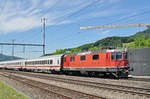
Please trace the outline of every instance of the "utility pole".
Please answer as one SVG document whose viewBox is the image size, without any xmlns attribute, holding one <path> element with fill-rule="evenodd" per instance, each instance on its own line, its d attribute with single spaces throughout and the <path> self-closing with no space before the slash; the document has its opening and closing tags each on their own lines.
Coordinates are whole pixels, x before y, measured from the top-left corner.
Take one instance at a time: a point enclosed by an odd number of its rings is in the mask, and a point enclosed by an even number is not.
<svg viewBox="0 0 150 99">
<path fill-rule="evenodd" d="M 14 58 L 14 42 L 15 40 L 13 38 L 12 43 L 12 61 Z"/>
<path fill-rule="evenodd" d="M 46 18 L 44 18 L 40 20 L 43 22 L 43 55 L 45 55 L 45 30 L 46 22 Z"/>
</svg>

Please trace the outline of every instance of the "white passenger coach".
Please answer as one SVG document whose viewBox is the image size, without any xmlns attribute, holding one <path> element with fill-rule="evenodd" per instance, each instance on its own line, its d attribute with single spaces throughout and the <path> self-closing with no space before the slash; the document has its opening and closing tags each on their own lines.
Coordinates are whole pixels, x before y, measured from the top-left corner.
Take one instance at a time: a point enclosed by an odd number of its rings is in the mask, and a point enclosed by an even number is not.
<svg viewBox="0 0 150 99">
<path fill-rule="evenodd" d="M 18 60 L 10 61 L 0 62 L 0 68 L 15 69 L 17 70 L 24 69 L 32 71 L 37 71 L 35 70 L 40 71 L 53 71 L 51 72 L 59 71 L 61 70 L 61 66 L 62 62 L 61 64 L 62 56 L 64 55 L 53 55 L 51 56 L 46 56 L 38 58 L 32 59 L 22 60 Z"/>
</svg>

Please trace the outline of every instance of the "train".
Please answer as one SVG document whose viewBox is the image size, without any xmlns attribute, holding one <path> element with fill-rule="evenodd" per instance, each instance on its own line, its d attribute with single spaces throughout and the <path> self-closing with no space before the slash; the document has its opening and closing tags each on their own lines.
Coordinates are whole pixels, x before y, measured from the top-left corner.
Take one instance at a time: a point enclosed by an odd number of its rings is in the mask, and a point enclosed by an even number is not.
<svg viewBox="0 0 150 99">
<path fill-rule="evenodd" d="M 129 67 L 127 51 L 123 50 L 111 49 L 105 49 L 107 50 L 88 51 L 75 53 L 69 54 L 65 54 L 46 56 L 33 59 L 24 59 L 20 60 L 6 61 L 0 62 L 0 68 L 3 69 L 21 70 L 28 71 L 34 71 L 38 72 L 38 71 L 54 73 L 61 73 L 66 74 L 79 75 L 81 74 L 90 76 L 109 77 L 117 78 L 128 77 L 129 71 Z"/>
</svg>

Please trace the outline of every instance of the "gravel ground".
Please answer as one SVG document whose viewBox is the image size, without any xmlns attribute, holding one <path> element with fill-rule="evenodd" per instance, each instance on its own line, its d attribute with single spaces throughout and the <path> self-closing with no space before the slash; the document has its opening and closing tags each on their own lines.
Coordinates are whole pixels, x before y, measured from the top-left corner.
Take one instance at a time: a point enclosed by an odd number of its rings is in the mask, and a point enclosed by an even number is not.
<svg viewBox="0 0 150 99">
<path fill-rule="evenodd" d="M 62 87 L 71 89 L 83 92 L 92 94 L 108 98 L 109 99 L 146 99 L 146 97 L 141 97 L 129 94 L 120 93 L 112 91 L 105 90 L 101 89 L 88 87 L 79 85 L 75 85 L 61 82 L 59 82 L 48 80 L 36 78 L 24 76 L 19 75 L 22 77 L 23 77 L 34 80 L 44 82 L 44 83 L 56 85 Z M 79 80 L 80 79 L 88 80 L 89 82 L 89 80 L 93 81 L 93 79 L 94 79 L 94 82 L 99 82 L 99 81 L 101 82 L 108 83 L 112 82 L 110 83 L 115 83 L 115 84 L 117 83 L 121 85 L 129 85 L 131 86 L 135 84 L 136 83 L 141 86 L 143 87 L 142 84 L 139 84 L 139 81 L 138 83 L 136 82 L 131 82 L 133 83 L 129 82 L 128 81 L 128 84 L 126 80 L 113 80 L 109 79 L 108 81 L 108 79 L 91 78 L 78 77 L 61 75 L 62 78 L 62 76 L 64 77 L 71 78 L 75 78 Z M 32 96 L 27 94 L 28 93 L 32 93 L 34 94 L 31 88 L 30 90 L 25 88 L 24 87 L 25 92 L 23 92 L 32 98 Z M 22 89 L 22 86 L 20 85 L 21 88 L 19 89 Z M 61 76 L 59 75 L 54 75 L 57 76 Z M 143 82 L 141 83 L 146 83 L 147 82 Z M 10 84 L 13 83 L 12 81 Z M 145 84 L 146 86 L 148 85 L 146 84 Z M 45 98 L 40 98 L 43 99 Z M 135 86 L 137 86 L 136 84 Z"/>
<path fill-rule="evenodd" d="M 86 77 L 72 76 L 68 75 L 70 76 L 66 75 L 59 75 L 49 74 L 35 73 L 30 73 L 33 74 L 43 75 L 57 77 L 71 79 L 77 80 L 81 80 L 95 82 L 100 82 L 108 84 L 111 84 L 109 83 L 116 85 L 116 84 L 119 85 L 129 86 L 134 87 L 149 88 L 150 88 L 150 82 L 139 81 L 135 81 L 124 79 L 126 80 L 122 79 L 116 80 L 118 79 L 114 80 L 116 79 L 108 79 L 100 78 L 90 77 Z"/>
</svg>

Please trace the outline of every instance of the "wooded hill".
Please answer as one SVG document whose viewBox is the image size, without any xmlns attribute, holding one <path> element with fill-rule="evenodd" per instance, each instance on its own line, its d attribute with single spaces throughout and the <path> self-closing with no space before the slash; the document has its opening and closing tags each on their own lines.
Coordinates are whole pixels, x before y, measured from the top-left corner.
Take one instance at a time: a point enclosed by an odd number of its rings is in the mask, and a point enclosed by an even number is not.
<svg viewBox="0 0 150 99">
<path fill-rule="evenodd" d="M 13 57 L 13 58 L 12 60 L 12 56 L 4 55 L 5 54 L 0 54 L 0 61 L 6 61 L 15 60 L 22 59 L 24 58 L 17 57 Z"/>
<path fill-rule="evenodd" d="M 150 28 L 147 29 L 143 31 L 139 32 L 138 32 L 135 34 L 130 36 L 124 37 L 115 36 L 111 37 L 108 37 L 95 42 L 96 43 L 91 43 L 87 44 L 74 48 L 61 49 L 57 49 L 56 52 L 49 54 L 46 55 L 64 54 L 67 53 L 71 53 L 83 51 L 93 50 L 97 50 L 108 47 L 123 48 L 131 49 L 138 48 L 150 47 Z"/>
</svg>

